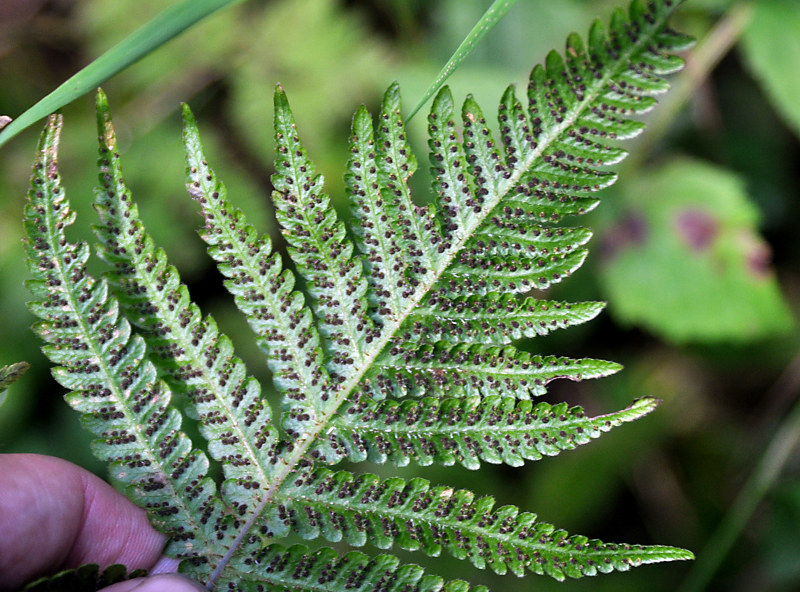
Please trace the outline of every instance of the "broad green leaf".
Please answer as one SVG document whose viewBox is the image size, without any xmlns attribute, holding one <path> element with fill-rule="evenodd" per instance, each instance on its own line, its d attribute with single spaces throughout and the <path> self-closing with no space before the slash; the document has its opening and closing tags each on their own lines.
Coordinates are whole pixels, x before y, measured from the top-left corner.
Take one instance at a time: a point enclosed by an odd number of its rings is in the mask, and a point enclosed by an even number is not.
<svg viewBox="0 0 800 592">
<path fill-rule="evenodd" d="M 753 75 L 761 84 L 774 106 L 794 131 L 800 135 L 800 58 L 800 2 L 788 0 L 760 0 L 753 4 L 752 20 L 743 37 L 742 42 L 743 53 Z"/>
<path fill-rule="evenodd" d="M 794 325 L 771 268 L 769 247 L 757 233 L 758 212 L 748 200 L 743 184 L 733 173 L 710 165 L 688 160 L 677 160 L 647 177 L 647 185 L 629 189 L 638 195 L 647 195 L 647 201 L 638 201 L 642 208 L 630 212 L 605 235 L 601 277 L 609 302 L 609 311 L 627 323 L 641 325 L 667 339 L 679 342 L 695 341 L 750 340 L 786 332 Z"/>
</svg>

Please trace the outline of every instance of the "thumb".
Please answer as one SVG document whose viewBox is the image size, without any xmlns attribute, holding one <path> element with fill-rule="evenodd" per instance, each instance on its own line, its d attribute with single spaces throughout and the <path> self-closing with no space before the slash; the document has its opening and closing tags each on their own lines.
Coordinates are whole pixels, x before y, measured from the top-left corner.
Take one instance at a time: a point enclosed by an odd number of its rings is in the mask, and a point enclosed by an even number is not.
<svg viewBox="0 0 800 592">
<path fill-rule="evenodd" d="M 175 574 L 165 574 L 142 578 L 138 578 L 123 582 L 104 588 L 100 592 L 207 592 L 206 588 L 197 582 L 188 579 L 182 576 Z"/>
</svg>

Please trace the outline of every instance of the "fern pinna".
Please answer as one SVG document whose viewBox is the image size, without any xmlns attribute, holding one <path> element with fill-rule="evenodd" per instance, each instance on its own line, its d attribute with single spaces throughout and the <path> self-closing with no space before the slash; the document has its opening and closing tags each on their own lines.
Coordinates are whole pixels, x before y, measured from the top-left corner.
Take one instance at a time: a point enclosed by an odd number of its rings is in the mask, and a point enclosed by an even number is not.
<svg viewBox="0 0 800 592">
<path fill-rule="evenodd" d="M 295 275 L 232 203 L 204 157 L 193 116 L 184 108 L 188 189 L 203 213 L 201 235 L 258 340 L 282 398 L 279 422 L 226 336 L 193 304 L 177 273 L 145 231 L 123 178 L 105 96 L 98 94 L 100 186 L 96 193 L 98 253 L 112 268 L 101 281 L 86 274 L 89 246 L 68 243 L 64 230 L 75 219 L 59 181 L 56 158 L 61 119 L 52 117 L 42 136 L 25 215 L 37 327 L 69 403 L 82 413 L 85 426 L 97 435 L 94 453 L 111 463 L 113 477 L 171 539 L 166 554 L 184 559 L 180 568 L 215 590 L 466 591 L 470 585 L 457 581 L 446 583 L 390 556 L 281 545 L 276 541 L 292 533 L 304 538 L 450 554 L 499 573 L 543 573 L 559 579 L 620 570 L 644 563 L 691 558 L 690 552 L 671 547 L 612 544 L 568 534 L 513 506 L 494 507 L 493 499 L 416 479 L 385 478 L 330 469 L 340 461 L 459 465 L 476 470 L 482 462 L 518 465 L 576 447 L 655 408 L 654 399 L 641 399 L 621 411 L 594 418 L 564 404 L 532 403 L 555 378 L 579 380 L 613 374 L 620 367 L 607 361 L 532 355 L 515 349 L 511 343 L 592 319 L 603 309 L 600 303 L 559 303 L 524 295 L 568 277 L 585 259 L 589 230 L 559 224 L 564 216 L 581 214 L 598 205 L 592 193 L 615 181 L 607 167 L 625 156 L 611 141 L 635 136 L 644 126 L 630 117 L 650 109 L 667 86 L 661 76 L 679 69 L 683 61 L 671 54 L 688 43 L 665 24 L 678 0 L 633 1 L 628 14 L 614 12 L 607 34 L 599 23 L 592 26 L 586 43 L 571 34 L 563 58 L 553 51 L 531 74 L 526 108 L 509 87 L 499 105 L 499 136 L 494 135 L 474 99 L 465 100 L 458 132 L 452 96 L 446 88 L 436 96 L 428 121 L 433 203 L 422 207 L 413 201 L 407 182 L 418 166 L 406 139 L 397 85 L 388 88 L 376 122 L 363 106 L 353 118 L 346 186 L 354 217 L 349 227 L 340 218 L 302 144 L 283 89 L 275 91 L 276 170 L 273 179 L 276 216 L 304 288 L 296 287 Z M 207 453 L 194 447 L 184 432 L 171 393 L 179 393 L 208 443 Z M 221 486 L 210 478 L 208 454 L 222 465 Z"/>
</svg>

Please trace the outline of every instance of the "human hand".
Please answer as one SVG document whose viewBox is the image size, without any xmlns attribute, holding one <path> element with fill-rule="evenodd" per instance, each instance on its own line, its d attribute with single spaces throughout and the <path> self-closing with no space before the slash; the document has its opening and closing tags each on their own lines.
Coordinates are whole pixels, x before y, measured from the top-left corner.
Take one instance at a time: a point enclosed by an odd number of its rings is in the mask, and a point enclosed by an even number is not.
<svg viewBox="0 0 800 592">
<path fill-rule="evenodd" d="M 105 588 L 103 592 L 195 592 L 205 588 L 173 573 L 177 568 L 177 561 L 163 557 L 161 553 L 167 538 L 152 528 L 142 510 L 99 478 L 78 466 L 57 458 L 31 454 L 0 454 L 0 591 L 15 589 L 38 577 L 87 563 L 98 563 L 102 568 L 115 563 L 125 564 L 129 570 L 143 568 L 154 574 L 166 574 L 131 580 Z"/>
</svg>

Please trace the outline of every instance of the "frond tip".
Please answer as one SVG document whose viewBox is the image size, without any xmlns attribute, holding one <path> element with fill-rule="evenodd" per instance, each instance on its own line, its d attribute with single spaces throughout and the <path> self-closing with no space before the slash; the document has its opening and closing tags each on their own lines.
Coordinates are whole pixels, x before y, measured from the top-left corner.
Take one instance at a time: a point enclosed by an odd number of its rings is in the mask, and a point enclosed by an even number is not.
<svg viewBox="0 0 800 592">
<path fill-rule="evenodd" d="M 69 243 L 65 230 L 75 219 L 60 183 L 56 156 L 61 120 L 54 115 L 42 135 L 25 212 L 32 312 L 41 319 L 35 328 L 70 403 L 97 438 L 92 451 L 111 464 L 112 476 L 170 538 L 166 554 L 183 559 L 181 571 L 205 582 L 207 590 L 294 591 L 483 592 L 460 581 L 446 582 L 392 556 L 281 546 L 275 540 L 289 536 L 450 555 L 499 574 L 546 574 L 561 581 L 656 562 L 693 558 L 690 552 L 672 547 L 607 543 L 568 533 L 513 505 L 496 507 L 493 498 L 425 481 L 330 470 L 342 461 L 478 467 L 487 462 L 515 466 L 571 450 L 654 410 L 659 401 L 645 397 L 618 411 L 588 418 L 580 407 L 534 401 L 556 380 L 587 381 L 617 372 L 621 366 L 610 361 L 530 353 L 516 343 L 592 320 L 605 306 L 597 302 L 555 302 L 528 294 L 564 280 L 583 264 L 592 232 L 569 221 L 599 205 L 595 193 L 617 179 L 610 167 L 626 155 L 616 142 L 640 133 L 644 125 L 634 117 L 650 109 L 668 84 L 662 77 L 682 63 L 672 53 L 687 41 L 666 26 L 678 0 L 633 1 L 628 15 L 616 12 L 607 31 L 593 24 L 586 41 L 570 35 L 564 57 L 553 51 L 532 73 L 522 102 L 512 86 L 503 95 L 497 111 L 497 134 L 472 96 L 458 110 L 447 87 L 438 92 L 428 119 L 432 199 L 425 207 L 414 201 L 409 181 L 419 165 L 407 140 L 398 84 L 388 87 L 375 120 L 364 106 L 353 117 L 345 182 L 352 218 L 341 217 L 303 142 L 283 88 L 274 95 L 276 154 L 272 193 L 277 221 L 293 265 L 286 261 L 233 203 L 205 157 L 194 115 L 184 106 L 187 189 L 202 213 L 201 236 L 265 356 L 281 406 L 279 421 L 227 336 L 192 300 L 176 269 L 146 231 L 124 178 L 105 95 L 98 93 L 99 183 L 96 195 L 98 253 L 110 268 L 101 280 L 88 275 L 89 245 Z M 173 403 L 172 392 L 184 395 L 186 413 L 196 420 L 208 452 L 195 447 L 182 430 L 182 413 Z M 210 458 L 220 463 L 220 480 L 211 478 Z M 0 369 L 0 389 L 9 373 Z"/>
</svg>

